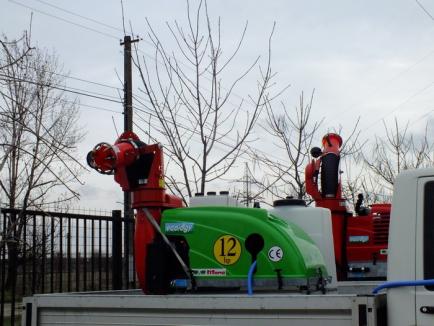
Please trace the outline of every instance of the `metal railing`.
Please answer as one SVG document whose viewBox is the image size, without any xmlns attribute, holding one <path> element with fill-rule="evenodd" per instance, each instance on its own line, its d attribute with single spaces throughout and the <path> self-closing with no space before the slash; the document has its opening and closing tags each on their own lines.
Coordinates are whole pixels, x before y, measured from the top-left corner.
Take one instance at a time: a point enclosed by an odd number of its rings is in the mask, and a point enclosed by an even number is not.
<svg viewBox="0 0 434 326">
<path fill-rule="evenodd" d="M 0 326 L 7 325 L 18 325 L 21 313 L 21 305 L 22 297 L 38 293 L 73 292 L 134 288 L 136 283 L 135 274 L 132 270 L 133 263 L 128 248 L 131 240 L 128 232 L 123 232 L 129 225 L 134 223 L 134 219 L 123 219 L 120 211 L 113 211 L 111 216 L 97 215 L 74 214 L 58 212 L 48 212 L 13 209 L 2 209 L 0 216 Z"/>
</svg>

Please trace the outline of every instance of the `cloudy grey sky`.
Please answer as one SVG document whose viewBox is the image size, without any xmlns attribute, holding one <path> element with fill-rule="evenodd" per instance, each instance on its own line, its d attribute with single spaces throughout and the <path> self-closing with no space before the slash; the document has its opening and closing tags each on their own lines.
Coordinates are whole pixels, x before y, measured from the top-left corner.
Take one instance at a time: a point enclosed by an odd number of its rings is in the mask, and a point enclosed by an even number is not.
<svg viewBox="0 0 434 326">
<path fill-rule="evenodd" d="M 220 16 L 222 20 L 222 43 L 232 49 L 247 20 L 248 28 L 243 47 L 233 69 L 234 75 L 258 55 L 266 56 L 267 39 L 274 22 L 277 23 L 272 46 L 272 66 L 277 75 L 278 85 L 292 84 L 280 99 L 290 108 L 294 107 L 301 91 L 309 93 L 315 88 L 314 119 L 325 118 L 323 132 L 342 126 L 349 132 L 357 117 L 361 116 L 361 138 L 368 139 L 383 133 L 382 121 L 389 123 L 396 117 L 403 122 L 409 122 L 411 131 L 418 132 L 434 115 L 434 21 L 415 0 L 362 0 L 354 1 L 336 0 L 322 1 L 304 0 L 258 1 L 208 0 L 210 16 L 214 21 Z M 122 76 L 123 58 L 119 39 L 123 37 L 120 1 L 14 0 L 2 0 L 0 15 L 0 31 L 10 38 L 18 37 L 29 24 L 30 14 L 33 10 L 32 39 L 38 46 L 55 51 L 71 76 L 116 87 L 101 86 L 67 78 L 67 86 L 117 97 L 121 86 L 116 73 Z M 176 20 L 185 22 L 186 5 L 183 0 L 138 1 L 124 0 L 125 16 L 137 35 L 145 39 L 139 45 L 145 55 L 152 55 L 153 49 L 147 41 L 146 16 L 162 39 L 170 45 L 171 36 L 164 22 Z M 99 141 L 113 142 L 117 138 L 112 119 L 114 119 L 118 129 L 122 128 L 121 104 L 113 103 L 80 96 L 81 110 L 81 122 L 88 134 L 78 150 L 82 156 Z M 84 176 L 88 184 L 81 188 L 83 199 L 79 206 L 111 209 L 122 207 L 115 203 L 123 198 L 111 178 L 91 173 Z M 235 94 L 241 97 L 245 97 L 258 75 L 252 74 Z M 418 1 L 434 17 L 434 3 L 427 0 Z M 266 143 L 258 140 L 257 147 L 266 151 Z M 116 112 L 98 110 L 94 107 L 112 110 Z M 258 129 L 257 136 L 263 135 Z"/>
</svg>

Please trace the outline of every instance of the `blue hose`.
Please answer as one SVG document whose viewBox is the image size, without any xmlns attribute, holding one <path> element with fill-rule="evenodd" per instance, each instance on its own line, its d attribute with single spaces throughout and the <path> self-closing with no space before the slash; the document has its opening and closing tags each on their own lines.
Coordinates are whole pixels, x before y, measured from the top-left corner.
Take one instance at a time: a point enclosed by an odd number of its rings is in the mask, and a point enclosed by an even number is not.
<svg viewBox="0 0 434 326">
<path fill-rule="evenodd" d="M 257 265 L 257 261 L 255 260 L 252 264 L 249 269 L 248 276 L 247 286 L 248 290 L 248 295 L 251 296 L 253 295 L 253 274 L 255 269 Z"/>
<path fill-rule="evenodd" d="M 389 288 L 393 288 L 411 286 L 433 286 L 434 284 L 434 279 L 429 279 L 427 280 L 406 281 L 394 281 L 386 282 L 380 285 L 373 289 L 372 294 L 377 294 L 380 290 Z"/>
</svg>

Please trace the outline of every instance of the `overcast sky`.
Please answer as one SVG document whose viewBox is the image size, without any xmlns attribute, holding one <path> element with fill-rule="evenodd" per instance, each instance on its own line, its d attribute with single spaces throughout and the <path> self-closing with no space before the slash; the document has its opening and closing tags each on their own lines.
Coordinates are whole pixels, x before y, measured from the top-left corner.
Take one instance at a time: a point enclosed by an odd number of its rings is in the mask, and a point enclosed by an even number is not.
<svg viewBox="0 0 434 326">
<path fill-rule="evenodd" d="M 300 91 L 308 93 L 315 89 L 313 112 L 315 119 L 325 118 L 324 132 L 343 126 L 348 132 L 360 115 L 362 138 L 367 139 L 383 133 L 383 120 L 389 124 L 395 117 L 404 123 L 408 121 L 413 132 L 418 133 L 434 114 L 434 18 L 434 3 L 426 0 L 400 0 L 318 1 L 304 0 L 258 1 L 208 0 L 210 16 L 215 22 L 218 16 L 222 18 L 222 44 L 232 49 L 247 20 L 248 30 L 234 73 L 243 69 L 245 65 L 258 55 L 265 57 L 268 36 L 275 21 L 277 25 L 272 44 L 272 66 L 277 75 L 278 85 L 292 84 L 281 99 L 289 108 L 295 107 Z M 56 52 L 65 69 L 71 76 L 121 88 L 117 75 L 123 75 L 123 57 L 119 39 L 123 38 L 121 7 L 120 1 L 52 0 L 21 0 L 13 1 L 1 0 L 0 21 L 1 32 L 13 39 L 29 26 L 30 14 L 33 10 L 32 41 L 39 46 Z M 148 18 L 163 41 L 171 42 L 170 34 L 164 22 L 178 20 L 185 24 L 186 6 L 183 0 L 138 1 L 124 0 L 126 24 L 133 26 L 134 32 L 144 39 L 138 44 L 145 55 L 152 55 L 153 50 L 147 39 L 144 17 Z M 120 104 L 80 96 L 81 109 L 81 122 L 88 135 L 78 150 L 84 161 L 86 152 L 100 141 L 114 142 L 116 136 L 113 120 L 120 131 L 123 123 Z M 110 177 L 98 175 L 93 172 L 83 176 L 87 186 L 81 186 L 82 200 L 77 206 L 110 209 L 121 207 L 122 194 Z M 117 97 L 118 90 L 67 78 L 67 86 Z M 248 86 L 242 86 L 235 94 L 240 97 L 246 96 Z M 258 141 L 257 148 L 266 149 L 266 143 Z M 257 76 L 253 74 L 246 84 L 255 82 Z M 112 110 L 116 112 L 98 110 L 84 105 Z"/>
</svg>

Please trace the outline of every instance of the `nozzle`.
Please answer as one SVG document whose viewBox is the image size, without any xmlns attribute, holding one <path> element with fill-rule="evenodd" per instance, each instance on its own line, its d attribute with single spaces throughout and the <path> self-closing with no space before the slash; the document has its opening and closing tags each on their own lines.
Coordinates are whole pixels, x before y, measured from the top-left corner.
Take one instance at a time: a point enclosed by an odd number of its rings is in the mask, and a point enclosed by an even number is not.
<svg viewBox="0 0 434 326">
<path fill-rule="evenodd" d="M 342 139 L 338 134 L 332 133 L 328 133 L 330 134 L 327 134 L 323 137 L 322 142 L 323 147 L 329 151 L 335 151 L 333 152 L 339 151 L 339 150 L 342 145 Z"/>
<path fill-rule="evenodd" d="M 102 174 L 114 174 L 114 171 L 116 163 L 116 157 L 115 152 L 113 148 L 110 144 L 106 143 L 98 143 L 87 155 L 87 162 L 89 166 L 97 171 Z"/>
<path fill-rule="evenodd" d="M 322 150 L 318 147 L 313 147 L 310 152 L 310 153 L 313 158 L 317 158 L 322 155 Z"/>
</svg>

